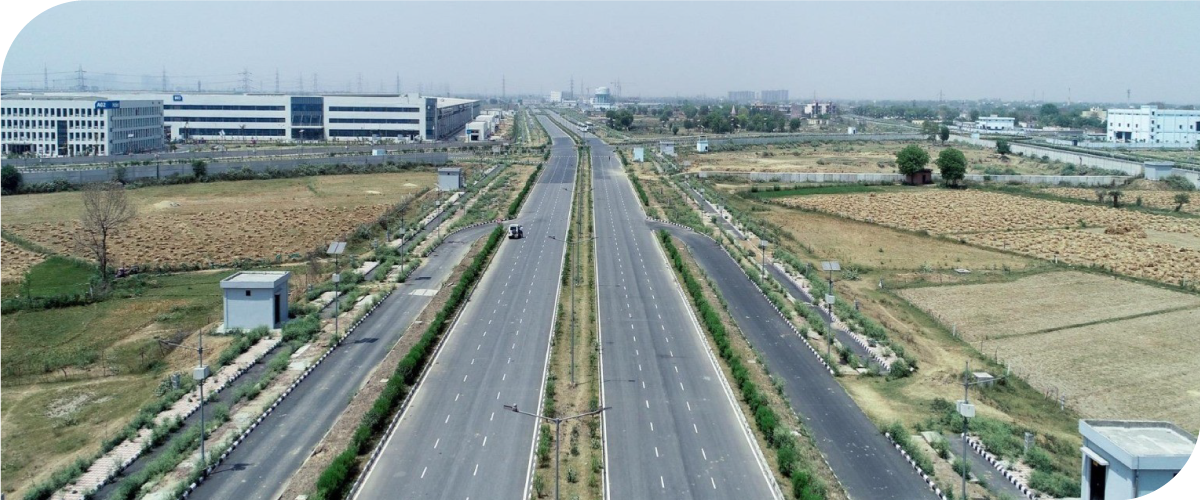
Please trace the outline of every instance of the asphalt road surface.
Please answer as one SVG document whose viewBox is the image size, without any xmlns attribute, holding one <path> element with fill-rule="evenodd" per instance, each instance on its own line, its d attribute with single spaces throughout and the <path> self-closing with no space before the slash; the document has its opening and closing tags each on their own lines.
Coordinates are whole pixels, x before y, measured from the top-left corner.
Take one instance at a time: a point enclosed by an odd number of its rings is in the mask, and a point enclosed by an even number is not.
<svg viewBox="0 0 1200 500">
<path fill-rule="evenodd" d="M 760 353 L 773 374 L 781 379 L 789 401 L 811 431 L 818 447 L 851 498 L 865 500 L 909 500 L 937 498 L 920 477 L 886 439 L 767 300 L 730 257 L 713 241 L 692 231 L 666 225 L 653 224 L 667 229 L 684 241 L 701 267 L 717 286 L 728 304 L 730 314 L 753 347 Z"/>
<path fill-rule="evenodd" d="M 606 463 L 604 483 L 607 499 L 770 499 L 779 495 L 761 453 L 744 423 L 733 393 L 717 367 L 715 355 L 709 351 L 661 248 L 645 225 L 645 215 L 630 183 L 612 149 L 594 136 L 585 135 L 592 152 L 600 333 L 601 337 L 602 404 L 611 407 L 604 415 Z"/>
<path fill-rule="evenodd" d="M 473 242 L 494 228 L 489 225 L 461 231 L 448 238 L 438 250 L 400 286 L 321 364 L 238 446 L 214 473 L 191 494 L 195 498 L 230 499 L 274 499 L 285 490 L 291 477 L 311 454 L 366 379 L 371 370 L 380 363 L 405 330 L 433 297 L 427 291 L 439 288 L 466 254 Z M 391 372 L 385 367 L 382 377 Z"/>
<path fill-rule="evenodd" d="M 426 375 L 390 435 L 386 436 L 379 458 L 365 473 L 353 498 L 366 499 L 398 498 L 413 499 L 520 499 L 528 496 L 537 420 L 505 410 L 504 404 L 516 404 L 524 411 L 539 410 L 566 248 L 562 243 L 548 238 L 566 239 L 578 153 L 568 137 L 549 120 L 539 117 L 553 139 L 551 158 L 527 200 L 518 221 L 524 226 L 525 239 L 504 241 L 455 325 L 451 328 Z"/>
</svg>

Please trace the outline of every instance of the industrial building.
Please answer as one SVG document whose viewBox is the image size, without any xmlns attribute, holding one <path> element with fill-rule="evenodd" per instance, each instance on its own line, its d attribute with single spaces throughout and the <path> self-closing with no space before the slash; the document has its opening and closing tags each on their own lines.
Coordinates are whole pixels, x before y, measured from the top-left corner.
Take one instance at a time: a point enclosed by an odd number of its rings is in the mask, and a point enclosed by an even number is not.
<svg viewBox="0 0 1200 500">
<path fill-rule="evenodd" d="M 240 271 L 220 281 L 220 286 L 224 295 L 224 322 L 222 326 L 223 332 L 235 329 L 250 330 L 260 327 L 279 328 L 287 321 L 288 315 L 289 280 L 291 273 L 286 271 Z"/>
<path fill-rule="evenodd" d="M 74 96 L 50 96 L 27 94 L 6 95 L 0 98 L 0 148 L 4 155 L 30 155 L 44 157 L 119 155 L 160 150 L 164 145 L 164 121 L 162 101 L 153 99 L 114 99 L 109 96 L 82 95 Z"/>
<path fill-rule="evenodd" d="M 1200 110 L 1158 109 L 1157 106 L 1148 105 L 1135 109 L 1108 109 L 1107 114 L 1107 140 L 1111 142 L 1137 144 L 1155 147 L 1171 147 L 1192 148 L 1200 139 Z"/>
<path fill-rule="evenodd" d="M 158 101 L 166 141 L 185 140 L 303 141 L 434 141 L 450 139 L 462 132 L 466 124 L 479 114 L 479 101 L 441 97 L 426 97 L 415 94 L 363 95 L 300 95 L 278 94 L 184 93 L 146 93 L 107 94 L 101 99 L 109 101 Z M 47 94 L 5 94 L 0 101 L 6 102 L 27 96 L 32 99 L 97 98 L 69 93 Z"/>
<path fill-rule="evenodd" d="M 1015 118 L 1011 117 L 1001 117 L 994 115 L 985 117 L 981 115 L 976 122 L 976 129 L 983 131 L 996 131 L 1013 130 L 1016 128 L 1015 123 Z"/>
<path fill-rule="evenodd" d="M 1167 422 L 1144 421 L 1080 420 L 1079 431 L 1083 437 L 1082 456 L 1081 498 L 1091 500 L 1126 500 L 1143 496 L 1158 490 L 1177 475 L 1189 458 L 1197 443 L 1196 438 L 1177 426 Z"/>
</svg>

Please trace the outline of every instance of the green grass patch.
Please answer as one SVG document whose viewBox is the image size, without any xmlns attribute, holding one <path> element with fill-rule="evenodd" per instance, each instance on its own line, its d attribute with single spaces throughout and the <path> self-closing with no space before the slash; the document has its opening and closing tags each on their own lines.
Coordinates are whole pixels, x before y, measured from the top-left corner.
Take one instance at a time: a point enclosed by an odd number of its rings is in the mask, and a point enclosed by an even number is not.
<svg viewBox="0 0 1200 500">
<path fill-rule="evenodd" d="M 22 287 L 18 293 L 39 296 L 45 296 L 82 293 L 87 291 L 89 282 L 97 272 L 96 267 L 84 261 L 57 256 L 51 256 L 42 262 L 30 268 L 25 276 Z"/>
</svg>

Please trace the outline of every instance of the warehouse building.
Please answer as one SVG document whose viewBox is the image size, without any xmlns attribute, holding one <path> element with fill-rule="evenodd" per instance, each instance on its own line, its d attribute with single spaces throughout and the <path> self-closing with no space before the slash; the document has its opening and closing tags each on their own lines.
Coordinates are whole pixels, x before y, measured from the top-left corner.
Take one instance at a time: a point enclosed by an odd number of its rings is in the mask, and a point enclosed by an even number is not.
<svg viewBox="0 0 1200 500">
<path fill-rule="evenodd" d="M 148 93 L 107 94 L 106 100 L 139 100 L 160 101 L 160 113 L 166 141 L 181 140 L 231 140 L 279 142 L 296 140 L 313 141 L 367 141 L 384 142 L 449 140 L 462 132 L 466 124 L 479 113 L 480 102 L 474 100 L 439 97 L 424 97 L 417 94 L 365 95 L 323 95 L 196 93 Z M 37 98 L 76 98 L 81 96 L 69 93 L 40 94 Z M 16 98 L 6 94 L 1 101 Z"/>
<path fill-rule="evenodd" d="M 1170 147 L 1189 148 L 1194 147 L 1200 139 L 1200 110 L 1159 109 L 1151 104 L 1135 109 L 1108 109 L 1107 114 L 1107 140 L 1111 142 L 1137 144 L 1156 147 Z"/>
<path fill-rule="evenodd" d="M 120 155 L 160 150 L 164 145 L 164 122 L 162 101 L 150 99 L 114 99 L 110 96 L 79 95 L 75 96 L 48 96 L 32 94 L 13 94 L 0 97 L 0 149 L 4 155 L 27 155 L 45 157 Z"/>
<path fill-rule="evenodd" d="M 976 123 L 976 129 L 983 131 L 992 131 L 1015 130 L 1015 118 L 1011 117 L 1001 117 L 996 115 L 986 116 L 980 116 Z"/>
</svg>

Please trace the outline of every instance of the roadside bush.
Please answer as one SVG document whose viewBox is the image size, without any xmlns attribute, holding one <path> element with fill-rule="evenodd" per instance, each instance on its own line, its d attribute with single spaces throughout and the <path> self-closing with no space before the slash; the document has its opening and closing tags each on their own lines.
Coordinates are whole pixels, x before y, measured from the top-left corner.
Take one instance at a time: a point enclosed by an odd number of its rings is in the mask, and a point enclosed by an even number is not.
<svg viewBox="0 0 1200 500">
<path fill-rule="evenodd" d="M 1049 473 L 1036 469 L 1030 477 L 1029 486 L 1056 498 L 1067 498 L 1078 497 L 1081 493 L 1081 488 L 1079 482 L 1072 479 L 1063 474 L 1057 472 Z"/>
<path fill-rule="evenodd" d="M 364 414 L 347 447 L 320 475 L 314 497 L 318 499 L 336 499 L 342 497 L 354 480 L 357 469 L 357 456 L 368 451 L 370 445 L 383 430 L 390 417 L 406 396 L 412 384 L 416 381 L 432 354 L 438 341 L 448 328 L 453 315 L 466 299 L 470 289 L 477 281 L 504 234 L 504 228 L 497 226 L 492 232 L 481 250 L 465 270 L 442 308 L 428 325 L 419 340 L 413 345 L 408 353 L 397 365 L 381 393 L 368 411 Z"/>
<path fill-rule="evenodd" d="M 1195 185 L 1189 180 L 1187 178 L 1177 174 L 1172 174 L 1162 178 L 1161 181 L 1170 188 L 1174 190 L 1187 191 L 1195 191 L 1196 189 Z"/>
<path fill-rule="evenodd" d="M 519 215 L 519 211 L 532 188 L 539 178 L 545 163 L 539 163 L 533 174 L 528 177 L 526 182 L 517 196 L 510 204 L 507 210 L 505 219 L 512 219 Z M 549 153 L 548 149 L 546 155 L 548 160 Z"/>
</svg>

